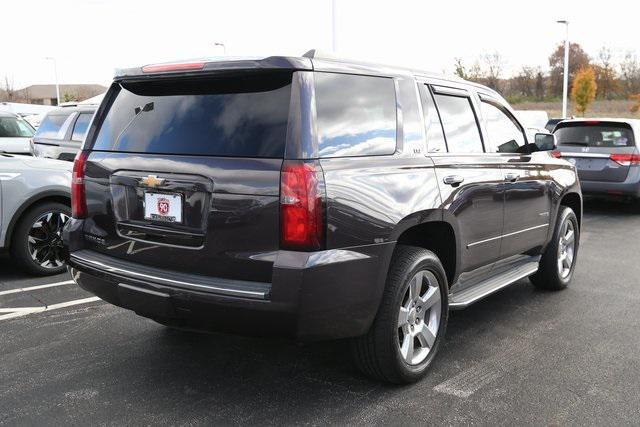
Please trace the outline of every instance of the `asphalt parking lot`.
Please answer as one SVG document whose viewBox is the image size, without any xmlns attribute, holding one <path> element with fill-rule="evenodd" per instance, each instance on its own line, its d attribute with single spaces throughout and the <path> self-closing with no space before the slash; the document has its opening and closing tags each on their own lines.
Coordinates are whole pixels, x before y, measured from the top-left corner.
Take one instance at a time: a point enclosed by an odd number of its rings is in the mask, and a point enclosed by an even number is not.
<svg viewBox="0 0 640 427">
<path fill-rule="evenodd" d="M 302 424 L 497 424 L 608 425 L 637 424 L 640 419 L 640 296 L 639 277 L 640 207 L 608 202 L 586 203 L 578 268 L 570 289 L 557 293 L 537 291 L 525 280 L 450 317 L 447 340 L 427 378 L 409 387 L 385 387 L 362 376 L 352 366 L 343 342 L 298 345 L 284 341 L 174 331 L 97 300 L 70 283 L 68 275 L 33 279 L 14 271 L 10 259 L 0 256 L 0 424 Z"/>
</svg>

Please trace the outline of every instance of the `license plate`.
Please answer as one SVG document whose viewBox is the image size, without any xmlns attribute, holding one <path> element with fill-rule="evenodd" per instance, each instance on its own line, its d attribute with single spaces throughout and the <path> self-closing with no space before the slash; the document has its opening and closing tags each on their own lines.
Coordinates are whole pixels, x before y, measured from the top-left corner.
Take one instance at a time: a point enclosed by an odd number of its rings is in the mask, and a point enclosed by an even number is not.
<svg viewBox="0 0 640 427">
<path fill-rule="evenodd" d="M 174 223 L 182 223 L 182 215 L 183 199 L 181 194 L 154 193 L 148 192 L 144 192 L 144 218 L 150 220 Z"/>
</svg>

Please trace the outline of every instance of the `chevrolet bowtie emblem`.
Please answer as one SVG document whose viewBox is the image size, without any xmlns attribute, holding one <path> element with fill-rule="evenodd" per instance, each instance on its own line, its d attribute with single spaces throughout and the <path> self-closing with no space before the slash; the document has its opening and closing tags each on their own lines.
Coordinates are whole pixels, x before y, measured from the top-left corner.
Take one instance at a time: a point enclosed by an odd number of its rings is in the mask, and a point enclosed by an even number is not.
<svg viewBox="0 0 640 427">
<path fill-rule="evenodd" d="M 155 175 L 148 175 L 140 180 L 140 183 L 145 186 L 150 187 L 156 187 L 164 183 L 165 179 L 159 178 Z"/>
</svg>

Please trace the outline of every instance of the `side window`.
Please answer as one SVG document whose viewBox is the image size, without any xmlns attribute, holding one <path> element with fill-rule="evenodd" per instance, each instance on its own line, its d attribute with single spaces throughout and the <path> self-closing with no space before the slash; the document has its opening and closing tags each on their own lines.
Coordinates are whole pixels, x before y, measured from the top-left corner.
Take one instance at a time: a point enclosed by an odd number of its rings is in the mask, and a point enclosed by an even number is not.
<svg viewBox="0 0 640 427">
<path fill-rule="evenodd" d="M 393 80 L 389 78 L 317 72 L 315 76 L 318 141 L 320 157 L 334 157 L 394 154 L 396 147 L 396 107 L 395 86 Z"/>
<path fill-rule="evenodd" d="M 472 106 L 470 97 L 441 94 L 435 94 L 434 96 L 440 115 L 450 153 L 478 153 L 483 152 L 483 146 L 477 122 Z"/>
<path fill-rule="evenodd" d="M 424 121 L 426 130 L 427 148 L 427 153 L 442 153 L 447 152 L 447 148 L 445 140 L 442 126 L 439 115 L 432 97 L 431 92 L 427 85 L 424 85 L 422 95 L 423 93 L 423 107 Z"/>
<path fill-rule="evenodd" d="M 67 121 L 71 116 L 70 114 L 50 114 L 45 116 L 40 125 L 36 133 L 36 137 L 54 139 L 63 139 L 66 132 L 64 131 L 68 128 L 65 125 Z"/>
<path fill-rule="evenodd" d="M 517 153 L 522 151 L 521 148 L 525 146 L 526 141 L 523 133 L 520 127 L 514 119 L 497 106 L 490 102 L 482 101 L 481 104 L 482 114 L 486 124 L 488 136 L 495 150 L 501 153 Z"/>
<path fill-rule="evenodd" d="M 75 123 L 72 135 L 71 140 L 81 142 L 83 141 L 88 129 L 89 124 L 93 115 L 94 114 L 88 113 L 80 113 Z"/>
</svg>

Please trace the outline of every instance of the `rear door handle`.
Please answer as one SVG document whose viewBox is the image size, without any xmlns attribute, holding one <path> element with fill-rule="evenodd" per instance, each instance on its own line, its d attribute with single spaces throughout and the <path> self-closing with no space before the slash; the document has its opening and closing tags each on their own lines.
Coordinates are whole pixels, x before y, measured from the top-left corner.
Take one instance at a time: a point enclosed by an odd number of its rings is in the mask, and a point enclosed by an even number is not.
<svg viewBox="0 0 640 427">
<path fill-rule="evenodd" d="M 514 173 L 508 172 L 510 173 L 505 173 L 505 180 L 510 182 L 514 182 L 518 180 L 519 179 L 519 175 L 518 173 Z"/>
<path fill-rule="evenodd" d="M 456 186 L 460 184 L 464 181 L 464 177 L 463 177 L 459 175 L 452 175 L 444 177 L 443 182 L 448 185 Z"/>
</svg>

